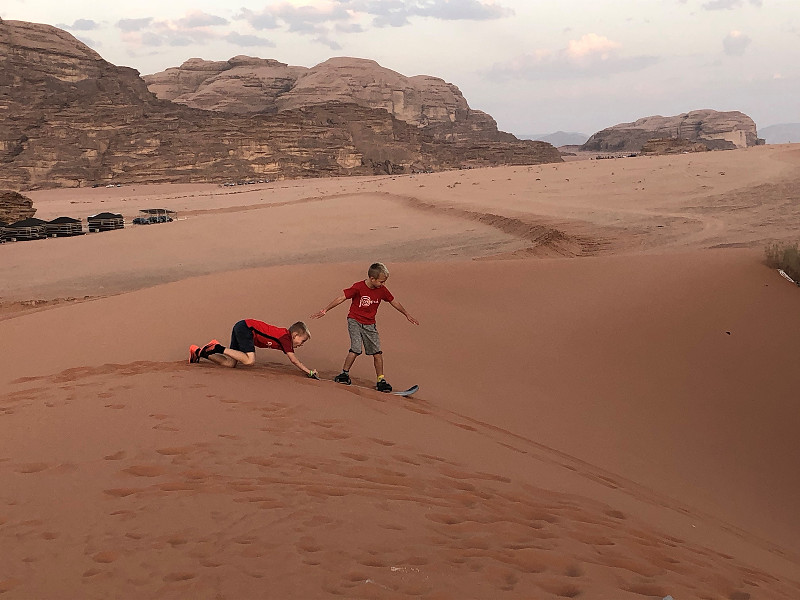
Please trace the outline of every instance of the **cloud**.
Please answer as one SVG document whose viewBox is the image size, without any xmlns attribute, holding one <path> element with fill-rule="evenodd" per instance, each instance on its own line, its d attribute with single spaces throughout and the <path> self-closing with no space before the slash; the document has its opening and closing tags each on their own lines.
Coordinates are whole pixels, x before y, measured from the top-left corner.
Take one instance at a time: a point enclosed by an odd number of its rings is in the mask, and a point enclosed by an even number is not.
<svg viewBox="0 0 800 600">
<path fill-rule="evenodd" d="M 566 51 L 567 55 L 575 59 L 582 59 L 586 57 L 599 56 L 604 60 L 608 58 L 613 51 L 621 47 L 620 43 L 612 41 L 605 37 L 592 33 L 585 35 L 578 40 L 573 40 L 569 41 Z"/>
<path fill-rule="evenodd" d="M 351 23 L 347 24 L 339 23 L 334 27 L 337 32 L 349 34 L 356 33 L 361 33 L 365 31 L 364 27 L 357 23 Z"/>
<path fill-rule="evenodd" d="M 180 28 L 197 28 L 222 25 L 228 24 L 228 21 L 224 18 L 208 14 L 201 11 L 193 11 L 183 18 L 175 22 Z"/>
<path fill-rule="evenodd" d="M 344 34 L 364 32 L 361 21 L 371 19 L 372 25 L 378 27 L 399 27 L 410 25 L 410 18 L 429 18 L 447 21 L 460 20 L 488 20 L 514 15 L 513 10 L 504 7 L 497 3 L 478 0 L 329 0 L 318 5 L 296 6 L 287 2 L 267 6 L 261 11 L 243 9 L 237 18 L 245 20 L 256 30 L 284 28 L 291 32 L 312 35 L 316 41 L 336 49 L 340 46 L 329 38 L 332 32 Z"/>
<path fill-rule="evenodd" d="M 742 56 L 752 40 L 748 36 L 739 31 L 733 30 L 723 40 L 723 47 L 726 54 L 730 56 Z"/>
<path fill-rule="evenodd" d="M 337 51 L 341 49 L 341 45 L 334 40 L 332 40 L 324 36 L 321 36 L 314 39 L 314 41 L 318 43 L 326 46 L 332 50 Z"/>
<path fill-rule="evenodd" d="M 185 17 L 176 21 L 166 20 L 156 20 L 152 18 L 132 19 L 127 19 L 117 22 L 117 27 L 123 31 L 122 40 L 130 46 L 158 47 L 163 46 L 183 47 L 198 43 L 205 43 L 209 40 L 221 37 L 220 33 L 215 32 L 212 28 L 217 25 L 223 25 L 229 23 L 224 19 L 200 12 L 192 12 Z"/>
<path fill-rule="evenodd" d="M 741 7 L 744 3 L 744 0 L 710 0 L 702 5 L 703 9 L 712 11 L 715 10 L 730 10 Z M 749 4 L 760 8 L 763 4 L 763 0 L 748 0 Z"/>
<path fill-rule="evenodd" d="M 340 4 L 344 5 L 351 11 L 364 14 L 373 17 L 373 24 L 379 27 L 389 26 L 398 27 L 408 25 L 411 17 L 419 17 L 443 20 L 491 20 L 513 15 L 514 11 L 495 2 L 485 2 L 477 0 L 338 0 Z"/>
<path fill-rule="evenodd" d="M 368 27 L 407 26 L 412 18 L 425 18 L 445 21 L 466 20 L 478 21 L 496 19 L 513 15 L 514 11 L 503 6 L 496 0 L 319 0 L 315 2 L 299 3 L 284 0 L 267 4 L 260 10 L 242 8 L 234 18 L 246 31 L 234 31 L 228 19 L 201 11 L 193 11 L 176 20 L 157 20 L 151 17 L 139 19 L 122 19 L 115 24 L 123 33 L 123 40 L 130 45 L 184 45 L 206 39 L 225 39 L 234 45 L 245 46 L 274 46 L 269 39 L 248 33 L 269 30 L 281 30 L 309 37 L 312 41 L 338 51 L 342 47 L 335 37 L 364 33 Z"/>
<path fill-rule="evenodd" d="M 277 45 L 269 39 L 254 35 L 240 34 L 236 32 L 231 32 L 223 37 L 226 41 L 234 45 L 244 47 L 274 47 Z"/>
<path fill-rule="evenodd" d="M 308 5 L 299 7 L 286 3 L 264 7 L 264 11 L 256 12 L 244 9 L 238 18 L 246 20 L 255 30 L 279 28 L 285 26 L 291 32 L 320 35 L 328 32 L 327 24 L 340 22 L 345 23 L 351 20 L 351 15 L 345 7 L 334 5 L 330 5 L 323 7 L 317 7 Z"/>
<path fill-rule="evenodd" d="M 645 55 L 629 57 L 620 55 L 621 44 L 598 34 L 589 33 L 576 40 L 571 40 L 566 47 L 557 51 L 537 50 L 494 65 L 487 75 L 496 80 L 516 79 L 539 80 L 602 77 L 618 73 L 642 70 L 658 62 L 659 58 Z"/>
<path fill-rule="evenodd" d="M 152 16 L 147 18 L 131 19 L 123 19 L 117 22 L 116 26 L 124 32 L 135 32 L 140 31 L 148 27 L 153 20 Z"/>
<path fill-rule="evenodd" d="M 76 19 L 72 25 L 59 25 L 61 28 L 74 31 L 90 31 L 99 29 L 99 24 L 92 20 L 88 19 Z"/>
</svg>

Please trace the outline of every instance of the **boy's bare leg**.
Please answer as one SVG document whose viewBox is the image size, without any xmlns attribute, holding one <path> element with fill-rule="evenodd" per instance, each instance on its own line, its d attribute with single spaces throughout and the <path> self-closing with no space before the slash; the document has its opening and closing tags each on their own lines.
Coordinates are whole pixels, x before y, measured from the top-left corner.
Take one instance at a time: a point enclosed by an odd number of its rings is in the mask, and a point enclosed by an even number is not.
<svg viewBox="0 0 800 600">
<path fill-rule="evenodd" d="M 254 364 L 255 360 L 255 352 L 250 352 L 246 353 L 228 348 L 227 347 L 224 351 L 223 355 L 231 359 L 235 362 L 240 362 L 245 365 L 250 365 Z M 235 366 L 234 364 L 229 366 Z"/>
<path fill-rule="evenodd" d="M 349 371 L 358 355 L 352 352 L 348 352 L 348 354 L 344 362 L 343 369 L 345 371 Z"/>
<path fill-rule="evenodd" d="M 223 354 L 213 354 L 206 357 L 210 360 L 214 362 L 219 365 L 232 368 L 238 364 L 238 361 L 231 357 Z"/>
<path fill-rule="evenodd" d="M 380 376 L 384 375 L 384 364 L 383 357 L 382 353 L 373 355 L 374 365 L 375 366 L 376 376 L 380 377 Z"/>
</svg>

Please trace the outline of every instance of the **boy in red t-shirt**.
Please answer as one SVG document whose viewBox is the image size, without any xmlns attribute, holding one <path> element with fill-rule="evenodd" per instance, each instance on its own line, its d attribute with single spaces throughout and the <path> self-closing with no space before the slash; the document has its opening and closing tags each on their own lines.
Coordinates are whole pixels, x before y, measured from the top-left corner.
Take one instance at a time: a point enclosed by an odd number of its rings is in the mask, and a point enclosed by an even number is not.
<svg viewBox="0 0 800 600">
<path fill-rule="evenodd" d="M 252 365 L 255 361 L 255 347 L 276 349 L 283 351 L 292 363 L 309 377 L 318 379 L 316 371 L 308 368 L 295 356 L 294 349 L 301 347 L 311 336 L 307 326 L 302 322 L 296 322 L 288 328 L 277 327 L 258 320 L 247 319 L 239 321 L 233 326 L 230 345 L 227 349 L 214 339 L 201 348 L 195 345 L 190 346 L 190 363 L 197 363 L 203 357 L 225 367 L 235 367 L 239 364 Z"/>
<path fill-rule="evenodd" d="M 367 355 L 372 355 L 377 377 L 376 389 L 383 392 L 391 392 L 393 387 L 385 380 L 383 358 L 374 317 L 382 300 L 387 301 L 413 324 L 419 324 L 393 296 L 384 285 L 389 276 L 388 270 L 383 263 L 374 263 L 369 267 L 367 279 L 354 283 L 350 288 L 343 290 L 343 294 L 330 302 L 325 308 L 310 317 L 316 319 L 324 316 L 328 311 L 349 299 L 352 300 L 347 319 L 351 345 L 341 373 L 333 379 L 337 382 L 350 385 L 349 370 L 357 357 L 364 350 Z"/>
</svg>

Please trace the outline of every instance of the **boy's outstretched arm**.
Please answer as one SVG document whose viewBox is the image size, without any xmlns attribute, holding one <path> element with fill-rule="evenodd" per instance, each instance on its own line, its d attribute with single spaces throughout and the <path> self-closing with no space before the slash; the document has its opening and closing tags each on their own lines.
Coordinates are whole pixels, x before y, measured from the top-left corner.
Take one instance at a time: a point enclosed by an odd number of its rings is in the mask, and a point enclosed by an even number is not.
<svg viewBox="0 0 800 600">
<path fill-rule="evenodd" d="M 392 300 L 390 303 L 393 307 L 404 315 L 407 319 L 407 320 L 416 325 L 420 325 L 418 321 L 408 313 L 401 303 L 396 300 Z"/>
<path fill-rule="evenodd" d="M 347 299 L 344 295 L 340 295 L 329 303 L 326 307 L 319 311 L 309 316 L 315 319 L 323 317 L 326 313 L 328 311 L 342 303 Z"/>
<path fill-rule="evenodd" d="M 307 367 L 299 360 L 294 352 L 287 352 L 286 355 L 293 364 L 302 371 L 309 377 L 319 379 L 317 375 L 315 370 L 310 369 Z"/>
</svg>

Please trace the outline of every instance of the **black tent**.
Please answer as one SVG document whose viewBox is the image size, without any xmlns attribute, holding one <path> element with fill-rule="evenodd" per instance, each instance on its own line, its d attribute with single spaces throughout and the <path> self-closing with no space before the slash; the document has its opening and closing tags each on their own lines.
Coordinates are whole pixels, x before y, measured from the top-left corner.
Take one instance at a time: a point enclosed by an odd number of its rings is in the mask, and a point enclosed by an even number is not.
<svg viewBox="0 0 800 600">
<path fill-rule="evenodd" d="M 41 239 L 46 237 L 45 229 L 46 221 L 35 218 L 29 218 L 10 224 L 4 228 L 6 237 L 15 240 L 26 240 Z"/>
<path fill-rule="evenodd" d="M 133 224 L 148 224 L 170 222 L 177 218 L 177 212 L 169 209 L 161 208 L 151 208 L 149 209 L 140 209 L 141 215 L 133 219 Z"/>
<path fill-rule="evenodd" d="M 62 216 L 48 222 L 45 227 L 47 236 L 68 236 L 79 235 L 83 233 L 81 221 L 78 219 Z"/>
<path fill-rule="evenodd" d="M 114 213 L 105 212 L 87 217 L 88 224 L 90 232 L 105 231 L 124 228 L 124 224 L 123 215 Z"/>
</svg>

